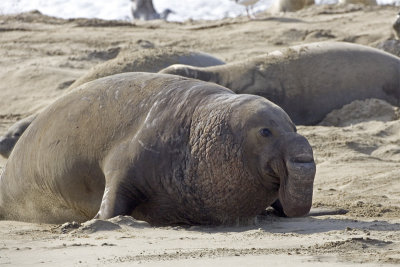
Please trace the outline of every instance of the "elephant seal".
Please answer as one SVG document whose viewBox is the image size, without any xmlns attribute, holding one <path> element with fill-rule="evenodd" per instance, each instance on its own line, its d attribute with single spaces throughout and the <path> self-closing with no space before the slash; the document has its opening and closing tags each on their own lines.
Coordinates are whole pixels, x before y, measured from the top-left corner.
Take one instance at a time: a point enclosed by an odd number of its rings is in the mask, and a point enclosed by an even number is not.
<svg viewBox="0 0 400 267">
<path fill-rule="evenodd" d="M 400 12 L 397 16 L 396 20 L 393 25 L 393 29 L 397 38 L 400 39 Z"/>
<path fill-rule="evenodd" d="M 38 114 L 34 114 L 18 121 L 10 127 L 7 131 L 5 135 L 0 137 L 0 153 L 4 158 L 8 158 L 15 144 L 26 129 L 31 123 L 35 118 Z"/>
<path fill-rule="evenodd" d="M 390 39 L 379 43 L 376 47 L 376 48 L 382 50 L 398 57 L 400 57 L 400 40 Z"/>
<path fill-rule="evenodd" d="M 68 221 L 83 221 L 93 218 L 107 219 L 119 215 L 129 215 L 154 225 L 188 224 L 193 225 L 212 225 L 246 223 L 279 198 L 286 216 L 301 216 L 307 214 L 311 207 L 315 166 L 312 149 L 307 140 L 296 132 L 294 124 L 282 109 L 262 97 L 251 95 L 238 95 L 219 85 L 172 75 L 145 73 L 124 73 L 96 80 L 85 85 L 59 99 L 39 114 L 18 142 L 8 160 L 0 180 L 0 213 L 3 219 L 53 223 L 62 223 Z"/>
<path fill-rule="evenodd" d="M 169 9 L 165 9 L 162 13 L 157 13 L 153 5 L 153 4 L 152 0 L 131 0 L 131 11 L 133 19 L 140 20 L 146 20 L 144 21 L 151 20 L 160 19 L 167 20 L 168 15 L 173 12 L 173 11 Z"/>
<path fill-rule="evenodd" d="M 314 0 L 278 0 L 274 2 L 274 3 L 271 7 L 271 9 L 270 9 L 272 13 L 287 12 L 292 12 L 297 11 L 311 5 L 312 5 L 316 4 Z"/>
<path fill-rule="evenodd" d="M 188 50 L 165 48 L 158 48 L 156 49 L 145 49 L 133 53 L 129 51 L 127 52 L 121 52 L 116 58 L 97 65 L 88 72 L 73 83 L 67 90 L 71 90 L 79 86 L 84 83 L 107 76 L 127 72 L 157 72 L 164 68 L 174 64 L 182 64 L 200 67 L 216 66 L 226 64 L 221 60 L 206 53 Z"/>
<path fill-rule="evenodd" d="M 377 5 L 377 4 L 376 0 L 339 0 L 338 3 L 339 4 L 356 4 L 373 5 Z"/>
<path fill-rule="evenodd" d="M 139 51 L 134 53 L 126 52 L 122 53 L 116 58 L 96 66 L 86 74 L 73 83 L 67 90 L 68 92 L 87 82 L 110 75 L 126 72 L 157 72 L 162 69 L 173 64 L 184 64 L 202 67 L 226 64 L 224 62 L 208 54 L 200 52 L 185 50 L 166 48 L 168 49 L 147 49 L 143 51 Z M 37 114 L 35 114 L 30 117 L 17 122 L 6 132 L 4 136 L 0 137 L 0 153 L 3 157 L 8 158 L 16 142 L 18 141 L 19 137 L 32 121 Z M 14 134 L 18 132 L 19 136 Z"/>
<path fill-rule="evenodd" d="M 247 60 L 214 67 L 198 68 L 181 65 L 173 65 L 159 72 L 174 74 L 213 82 L 229 88 L 237 93 L 253 94 L 263 96 L 281 107 L 287 112 L 295 124 L 314 125 L 320 122 L 328 113 L 345 105 L 355 100 L 361 100 L 369 98 L 378 98 L 398 106 L 400 102 L 400 59 L 392 55 L 377 49 L 354 44 L 337 42 L 322 42 L 297 46 L 263 55 Z"/>
</svg>

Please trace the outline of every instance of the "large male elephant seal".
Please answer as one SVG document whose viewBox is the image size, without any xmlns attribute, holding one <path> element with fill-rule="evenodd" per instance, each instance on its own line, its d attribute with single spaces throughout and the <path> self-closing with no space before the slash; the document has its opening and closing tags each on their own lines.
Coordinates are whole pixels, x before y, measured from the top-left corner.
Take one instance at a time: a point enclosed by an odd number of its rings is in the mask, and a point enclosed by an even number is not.
<svg viewBox="0 0 400 267">
<path fill-rule="evenodd" d="M 370 98 L 382 99 L 394 105 L 400 105 L 400 59 L 380 50 L 360 45 L 336 42 L 324 42 L 297 46 L 280 51 L 274 52 L 247 60 L 214 67 L 198 68 L 181 65 L 173 65 L 161 71 L 163 73 L 169 73 L 214 82 L 229 88 L 238 93 L 253 94 L 263 96 L 283 108 L 296 124 L 312 125 L 318 123 L 330 112 L 354 101 Z"/>
<path fill-rule="evenodd" d="M 108 77 L 88 83 L 53 103 L 36 118 L 18 142 L 7 163 L 0 179 L 0 213 L 3 219 L 57 223 L 74 220 L 83 221 L 95 217 L 105 219 L 118 215 L 130 215 L 155 225 L 186 224 L 194 225 L 198 224 L 213 225 L 246 222 L 261 212 L 279 197 L 286 216 L 301 216 L 307 214 L 311 206 L 315 167 L 312 150 L 307 140 L 296 132 L 294 124 L 282 109 L 262 97 L 251 95 L 238 95 L 223 87 L 213 84 L 177 76 L 145 73 L 127 73 Z"/>
<path fill-rule="evenodd" d="M 68 92 L 87 82 L 110 75 L 127 72 L 157 72 L 162 69 L 173 64 L 185 64 L 193 66 L 205 67 L 225 64 L 223 61 L 208 54 L 201 52 L 179 49 L 161 48 L 159 49 L 148 49 L 132 53 L 130 52 L 123 52 L 116 58 L 97 65 L 86 74 L 73 83 L 67 90 Z M 17 122 L 8 129 L 4 136 L 0 136 L 0 153 L 3 157 L 8 158 L 15 144 L 18 140 L 20 136 L 29 125 L 33 121 L 37 114 L 34 114 Z"/>
</svg>

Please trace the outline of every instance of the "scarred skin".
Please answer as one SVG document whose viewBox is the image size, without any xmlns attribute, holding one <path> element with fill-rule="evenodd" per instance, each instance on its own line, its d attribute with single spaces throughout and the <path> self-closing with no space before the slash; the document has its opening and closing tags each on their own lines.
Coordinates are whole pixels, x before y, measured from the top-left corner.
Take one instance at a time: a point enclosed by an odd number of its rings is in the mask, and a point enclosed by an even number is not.
<svg viewBox="0 0 400 267">
<path fill-rule="evenodd" d="M 221 66 L 199 68 L 182 65 L 173 65 L 159 72 L 179 75 L 216 83 L 226 87 L 240 94 L 253 94 L 262 96 L 283 108 L 288 114 L 295 124 L 312 125 L 317 124 L 330 112 L 354 101 L 370 98 L 382 99 L 394 105 L 400 105 L 400 59 L 390 54 L 377 49 L 355 44 L 335 42 L 324 42 L 297 46 L 280 51 L 274 52 L 247 60 L 231 63 Z"/>
<path fill-rule="evenodd" d="M 222 86 L 176 76 L 144 73 L 129 73 L 111 76 L 91 82 L 58 100 L 38 115 L 19 141 L 10 157 L 0 180 L 0 214 L 3 219 L 55 223 L 75 220 L 84 221 L 94 217 L 104 219 L 119 215 L 131 215 L 155 225 L 189 224 L 216 225 L 223 224 L 246 223 L 279 198 L 286 216 L 302 216 L 308 213 L 311 206 L 315 165 L 311 148 L 306 139 L 295 132 L 295 127 L 287 115 L 282 109 L 261 97 L 249 95 L 237 95 Z"/>
</svg>

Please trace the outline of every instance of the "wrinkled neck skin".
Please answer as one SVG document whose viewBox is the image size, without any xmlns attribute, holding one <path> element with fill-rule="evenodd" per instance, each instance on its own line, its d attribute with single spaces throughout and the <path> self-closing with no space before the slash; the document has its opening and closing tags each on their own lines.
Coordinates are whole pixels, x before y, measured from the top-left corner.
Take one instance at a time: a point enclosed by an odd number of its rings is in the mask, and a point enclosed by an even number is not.
<svg viewBox="0 0 400 267">
<path fill-rule="evenodd" d="M 204 215 L 198 223 L 215 225 L 248 224 L 258 214 L 274 201 L 277 197 L 278 192 L 277 188 L 271 195 L 269 188 L 263 187 L 259 180 L 249 168 L 243 158 L 243 131 L 233 131 L 230 124 L 232 109 L 241 104 L 241 100 L 235 95 L 229 95 L 225 94 L 215 98 L 215 100 L 205 105 L 199 106 L 194 113 L 189 137 L 190 153 L 190 162 L 188 168 L 188 183 L 195 192 L 201 192 L 197 201 L 203 209 L 198 213 Z"/>
<path fill-rule="evenodd" d="M 152 178 L 149 200 L 136 209 L 137 214 L 153 225 L 179 224 L 202 225 L 241 225 L 251 223 L 255 217 L 279 198 L 287 216 L 302 216 L 308 212 L 312 195 L 301 195 L 307 191 L 312 193 L 312 183 L 314 177 L 312 171 L 313 161 L 311 148 L 305 138 L 295 133 L 295 127 L 283 110 L 269 101 L 257 96 L 232 94 L 225 91 L 201 96 L 197 93 L 193 96 L 197 101 L 178 115 L 180 118 L 179 129 L 173 127 L 172 133 L 180 133 L 180 139 L 185 139 L 184 145 L 178 147 L 172 143 L 171 134 L 166 138 L 157 139 L 168 142 L 162 146 L 178 152 L 161 156 L 159 160 L 174 156 L 171 160 L 165 160 L 158 173 L 163 173 Z M 267 138 L 260 136 L 259 131 L 263 128 L 270 128 L 272 135 Z M 304 162 L 303 170 L 309 168 L 311 172 L 303 172 L 297 162 Z M 152 156 L 145 162 L 153 162 Z M 310 182 L 304 184 L 305 178 Z"/>
</svg>

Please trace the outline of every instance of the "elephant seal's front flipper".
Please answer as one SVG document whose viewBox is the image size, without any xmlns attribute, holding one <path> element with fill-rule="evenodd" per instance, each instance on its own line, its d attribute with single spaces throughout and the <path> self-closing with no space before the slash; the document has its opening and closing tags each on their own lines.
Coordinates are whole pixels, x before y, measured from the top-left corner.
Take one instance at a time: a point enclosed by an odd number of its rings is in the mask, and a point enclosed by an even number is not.
<svg viewBox="0 0 400 267">
<path fill-rule="evenodd" d="M 276 215 L 278 215 L 280 217 L 287 217 L 283 210 L 283 208 L 281 203 L 278 198 L 277 200 L 270 206 L 274 208 Z"/>
<path fill-rule="evenodd" d="M 142 158 L 138 149 L 132 149 L 130 144 L 127 142 L 122 144 L 112 151 L 106 160 L 103 171 L 105 175 L 105 188 L 101 203 L 100 208 L 95 218 L 102 219 L 108 219 L 120 215 L 131 215 L 133 211 L 140 203 L 145 201 L 146 199 L 142 192 L 137 187 L 141 185 L 137 178 L 139 172 L 135 170 L 135 166 L 141 166 L 137 159 Z"/>
<path fill-rule="evenodd" d="M 118 181 L 109 182 L 108 185 L 106 181 L 106 185 L 99 212 L 97 214 L 94 218 L 101 219 L 108 219 L 120 215 L 131 215 L 133 211 L 139 202 L 136 197 L 135 191 L 130 188 L 119 180 L 124 180 L 123 178 L 119 179 L 117 177 Z"/>
</svg>

